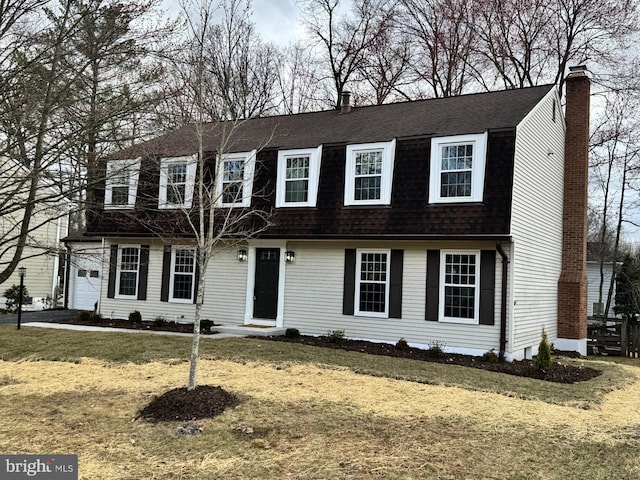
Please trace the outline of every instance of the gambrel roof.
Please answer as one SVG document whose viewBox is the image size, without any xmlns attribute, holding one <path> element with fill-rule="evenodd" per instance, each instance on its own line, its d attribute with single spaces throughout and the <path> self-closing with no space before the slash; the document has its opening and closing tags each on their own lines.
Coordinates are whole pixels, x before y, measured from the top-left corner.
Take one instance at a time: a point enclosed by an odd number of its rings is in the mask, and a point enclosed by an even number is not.
<svg viewBox="0 0 640 480">
<path fill-rule="evenodd" d="M 218 151 L 220 147 L 220 136 L 224 129 L 233 130 L 232 139 L 226 147 L 224 152 L 237 152 L 268 148 L 287 149 L 314 147 L 323 144 L 355 144 L 425 136 L 434 137 L 474 133 L 515 127 L 527 114 L 555 85 L 546 85 L 529 88 L 463 95 L 459 96 L 352 108 L 350 112 L 343 114 L 336 110 L 248 119 L 237 123 L 205 124 L 205 151 Z M 190 125 L 116 153 L 111 158 L 132 158 L 145 155 L 164 156 L 179 156 L 197 152 L 197 139 L 195 126 Z"/>
</svg>

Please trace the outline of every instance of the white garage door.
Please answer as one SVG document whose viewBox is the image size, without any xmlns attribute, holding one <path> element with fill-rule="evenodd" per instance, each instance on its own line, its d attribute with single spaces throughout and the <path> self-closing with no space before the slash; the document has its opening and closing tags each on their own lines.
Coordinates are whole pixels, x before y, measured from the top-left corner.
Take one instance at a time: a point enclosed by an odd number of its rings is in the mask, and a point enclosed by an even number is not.
<svg viewBox="0 0 640 480">
<path fill-rule="evenodd" d="M 71 308 L 86 310 L 93 310 L 95 305 L 99 298 L 101 282 L 101 273 L 100 262 L 86 259 L 78 260 L 78 265 L 73 268 L 71 273 L 74 275 L 73 282 L 74 282 L 72 303 Z"/>
</svg>

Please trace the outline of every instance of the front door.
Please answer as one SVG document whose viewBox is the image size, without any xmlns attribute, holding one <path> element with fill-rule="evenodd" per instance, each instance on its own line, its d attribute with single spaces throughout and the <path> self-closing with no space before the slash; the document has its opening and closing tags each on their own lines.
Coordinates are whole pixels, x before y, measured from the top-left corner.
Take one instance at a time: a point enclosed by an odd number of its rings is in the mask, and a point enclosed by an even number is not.
<svg viewBox="0 0 640 480">
<path fill-rule="evenodd" d="M 254 298 L 253 318 L 260 319 L 276 319 L 278 302 L 279 268 L 280 248 L 256 248 L 256 255 Z"/>
</svg>

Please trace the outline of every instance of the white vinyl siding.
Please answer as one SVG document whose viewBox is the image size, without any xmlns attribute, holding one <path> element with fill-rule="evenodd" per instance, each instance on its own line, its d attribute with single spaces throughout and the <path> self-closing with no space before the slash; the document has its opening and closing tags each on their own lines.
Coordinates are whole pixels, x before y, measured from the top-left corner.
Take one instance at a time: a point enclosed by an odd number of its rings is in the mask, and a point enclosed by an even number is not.
<svg viewBox="0 0 640 480">
<path fill-rule="evenodd" d="M 500 261 L 496 261 L 495 325 L 470 325 L 425 321 L 426 285 L 426 267 L 427 249 L 493 249 L 496 245 L 492 243 L 437 242 L 364 242 L 346 244 L 338 242 L 325 243 L 307 242 L 288 242 L 287 248 L 296 252 L 296 262 L 286 266 L 284 327 L 298 328 L 303 333 L 322 335 L 334 330 L 344 330 L 347 337 L 367 339 L 395 343 L 402 337 L 411 343 L 427 346 L 435 342 L 441 343 L 448 349 L 481 354 L 493 348 L 497 350 L 499 343 L 500 274 L 501 266 Z M 342 315 L 342 303 L 345 248 L 367 249 L 404 249 L 402 319 L 380 318 Z"/>
<path fill-rule="evenodd" d="M 219 251 L 209 263 L 206 276 L 206 290 L 215 294 L 206 296 L 201 311 L 202 319 L 209 319 L 217 323 L 242 324 L 244 313 L 247 263 L 237 262 L 237 247 Z M 108 267 L 104 271 L 101 295 L 100 313 L 106 318 L 128 318 L 129 313 L 134 310 L 139 310 L 144 321 L 151 321 L 160 316 L 168 321 L 192 322 L 196 306 L 192 302 L 183 303 L 164 302 L 160 301 L 164 245 L 160 242 L 151 242 L 149 254 L 147 300 L 143 301 L 134 300 L 125 302 L 120 300 L 107 298 L 108 278 Z M 108 239 L 106 246 L 106 256 L 107 266 L 110 244 L 124 243 L 124 239 Z M 135 240 L 149 245 L 149 239 Z M 128 242 L 134 241 L 127 238 Z"/>
<path fill-rule="evenodd" d="M 543 326 L 551 342 L 557 338 L 557 291 L 562 259 L 562 216 L 563 204 L 564 120 L 560 112 L 556 111 L 556 121 L 552 122 L 554 101 L 558 102 L 556 93 L 553 89 L 529 114 L 517 128 L 516 137 L 511 231 L 513 240 L 513 247 L 509 253 L 513 260 L 510 273 L 513 289 L 513 296 L 510 302 L 513 307 L 512 317 L 514 324 L 508 339 L 512 352 L 531 347 L 535 351 L 540 340 Z"/>
</svg>

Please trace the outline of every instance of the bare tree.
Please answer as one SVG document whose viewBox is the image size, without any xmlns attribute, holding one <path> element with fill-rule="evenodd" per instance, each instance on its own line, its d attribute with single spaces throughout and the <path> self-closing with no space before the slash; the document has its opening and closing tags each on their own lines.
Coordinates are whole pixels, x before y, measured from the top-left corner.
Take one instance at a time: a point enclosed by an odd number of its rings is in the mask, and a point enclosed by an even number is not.
<svg viewBox="0 0 640 480">
<path fill-rule="evenodd" d="M 412 50 L 411 55 L 411 66 L 417 80 L 424 82 L 429 86 L 430 96 L 443 97 L 461 94 L 472 79 L 471 75 L 476 69 L 473 46 L 477 43 L 475 23 L 479 8 L 476 2 L 469 0 L 401 0 L 402 9 L 401 20 L 406 33 L 411 39 Z"/>
<path fill-rule="evenodd" d="M 278 72 L 278 91 L 280 98 L 277 107 L 279 112 L 285 114 L 292 114 L 322 109 L 322 102 L 318 95 L 318 90 L 320 63 L 309 48 L 304 47 L 300 42 L 287 47 L 282 51 L 277 60 Z"/>
<path fill-rule="evenodd" d="M 377 39 L 390 26 L 394 13 L 389 0 L 355 0 L 351 12 L 343 13 L 344 5 L 338 0 L 299 0 L 309 32 L 317 41 L 325 59 L 324 64 L 327 72 L 325 77 L 332 83 L 334 97 L 327 100 L 338 108 L 346 85 L 352 79 L 358 68 L 362 67 L 367 51 Z"/>
</svg>

